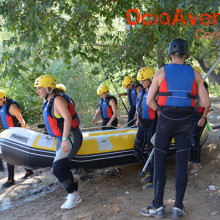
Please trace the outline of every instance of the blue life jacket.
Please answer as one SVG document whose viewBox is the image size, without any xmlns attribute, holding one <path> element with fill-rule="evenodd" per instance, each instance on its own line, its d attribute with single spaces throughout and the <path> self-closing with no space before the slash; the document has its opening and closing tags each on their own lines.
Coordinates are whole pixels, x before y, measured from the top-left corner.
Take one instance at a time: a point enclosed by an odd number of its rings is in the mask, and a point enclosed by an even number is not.
<svg viewBox="0 0 220 220">
<path fill-rule="evenodd" d="M 105 120 L 110 119 L 112 117 L 113 113 L 111 106 L 109 105 L 109 101 L 112 99 L 114 99 L 116 103 L 116 107 L 117 105 L 117 101 L 115 97 L 111 95 L 107 96 L 107 97 L 104 101 L 101 97 L 99 103 L 98 107 L 99 105 L 99 110 L 101 118 Z"/>
<path fill-rule="evenodd" d="M 143 88 L 140 92 L 137 99 L 136 109 L 136 113 L 138 118 L 140 121 L 144 119 L 148 119 L 153 120 L 155 119 L 155 112 L 152 108 L 148 107 L 148 105 L 146 103 L 148 92 L 147 90 L 147 93 L 145 88 Z"/>
<path fill-rule="evenodd" d="M 20 108 L 17 102 L 14 100 L 7 98 L 7 103 L 3 106 L 1 108 L 1 121 L 2 123 L 4 128 L 6 129 L 10 127 L 19 127 L 21 126 L 19 122 L 16 117 L 11 115 L 9 112 L 10 107 L 12 104 L 16 104 L 20 111 Z"/>
<path fill-rule="evenodd" d="M 78 127 L 79 125 L 77 114 L 70 99 L 66 94 L 62 93 L 60 94 L 55 95 L 50 99 L 49 103 L 48 101 L 45 101 L 43 108 L 43 115 L 47 130 L 50 135 L 56 137 L 61 137 L 63 132 L 64 120 L 63 118 L 56 118 L 54 115 L 54 101 L 55 97 L 60 96 L 64 97 L 66 100 L 68 104 L 68 108 L 70 113 L 72 117 L 72 126 L 71 130 L 72 130 Z"/>
<path fill-rule="evenodd" d="M 197 82 L 196 84 L 195 78 L 194 71 L 192 67 L 187 65 L 173 64 L 167 64 L 169 65 L 165 65 L 165 76 L 160 85 L 159 91 L 158 104 L 159 108 L 163 110 L 169 110 L 176 109 L 189 111 L 190 110 L 194 110 L 196 105 L 196 97 L 198 93 Z"/>
<path fill-rule="evenodd" d="M 136 105 L 137 96 L 137 92 L 136 91 L 137 87 L 139 87 L 139 86 L 143 88 L 143 86 L 141 84 L 137 83 L 136 84 L 131 90 L 127 89 L 127 93 L 129 104 L 131 107 L 135 107 Z"/>
</svg>

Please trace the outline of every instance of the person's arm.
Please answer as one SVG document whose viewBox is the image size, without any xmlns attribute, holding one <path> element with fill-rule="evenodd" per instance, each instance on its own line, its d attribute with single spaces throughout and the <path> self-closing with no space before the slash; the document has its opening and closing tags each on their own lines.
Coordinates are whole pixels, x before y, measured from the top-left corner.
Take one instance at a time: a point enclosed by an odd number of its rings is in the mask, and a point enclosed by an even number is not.
<svg viewBox="0 0 220 220">
<path fill-rule="evenodd" d="M 94 125 L 95 123 L 95 121 L 97 117 L 100 113 L 99 109 L 97 109 L 95 114 L 92 120 L 93 122 Z"/>
<path fill-rule="evenodd" d="M 127 93 L 122 93 L 118 94 L 119 97 L 123 96 L 127 96 Z"/>
<path fill-rule="evenodd" d="M 140 87 L 139 85 L 136 89 L 137 97 L 142 89 L 141 85 Z"/>
<path fill-rule="evenodd" d="M 112 99 L 109 101 L 109 105 L 111 106 L 113 113 L 113 114 L 111 118 L 107 124 L 107 127 L 111 127 L 111 125 L 113 121 L 117 116 L 117 108 L 116 103 L 114 99 Z"/>
<path fill-rule="evenodd" d="M 198 87 L 199 104 L 199 106 L 203 107 L 204 109 L 204 110 L 203 114 L 201 118 L 198 122 L 198 126 L 203 127 L 205 123 L 205 120 L 209 112 L 210 106 L 210 101 L 208 92 L 205 87 L 204 85 L 204 81 L 202 77 L 199 72 L 198 72 L 194 70 L 195 75 L 195 79 L 197 83 Z"/>
<path fill-rule="evenodd" d="M 139 127 L 139 123 L 140 125 L 138 118 L 137 119 L 135 123 L 136 126 Z"/>
<path fill-rule="evenodd" d="M 157 96 L 160 83 L 161 82 L 163 77 L 164 77 L 165 71 L 164 73 L 164 68 L 160 68 L 155 74 L 153 78 L 152 84 L 151 85 L 149 89 L 149 92 L 147 98 L 147 105 L 152 108 L 152 109 L 156 111 L 157 109 L 156 98 Z"/>
<path fill-rule="evenodd" d="M 158 92 L 155 98 L 155 101 L 157 104 L 158 100 L 159 94 Z M 156 111 L 158 118 L 159 116 L 160 112 L 158 108 L 157 107 Z"/>
<path fill-rule="evenodd" d="M 12 104 L 10 107 L 9 112 L 12 116 L 15 116 L 20 123 L 23 128 L 26 128 L 26 124 L 21 114 L 21 111 L 16 104 Z"/>
<path fill-rule="evenodd" d="M 201 127 L 203 127 L 205 124 L 207 115 L 208 115 L 210 108 L 210 104 L 209 106 L 204 108 L 204 112 L 203 112 L 202 116 L 198 122 L 198 126 Z"/>
<path fill-rule="evenodd" d="M 68 104 L 65 98 L 61 97 L 62 96 L 57 96 L 54 100 L 54 110 L 55 114 L 62 116 L 63 120 L 64 118 L 63 133 L 62 138 L 68 138 L 69 138 L 72 122 L 72 118 L 68 108 Z M 69 146 L 68 139 L 64 140 L 65 139 L 62 139 L 61 147 L 63 151 L 65 153 L 69 151 Z"/>
</svg>

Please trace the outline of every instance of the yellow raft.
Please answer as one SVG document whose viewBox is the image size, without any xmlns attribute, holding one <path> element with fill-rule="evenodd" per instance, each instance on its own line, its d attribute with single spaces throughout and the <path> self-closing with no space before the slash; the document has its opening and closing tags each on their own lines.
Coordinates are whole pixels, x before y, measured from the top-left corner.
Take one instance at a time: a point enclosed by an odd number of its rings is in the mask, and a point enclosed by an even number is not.
<svg viewBox="0 0 220 220">
<path fill-rule="evenodd" d="M 80 168 L 78 167 L 87 168 L 101 168 L 118 165 L 133 163 L 138 162 L 133 155 L 134 142 L 137 131 L 136 127 L 131 129 L 127 128 L 125 129 L 118 129 L 106 131 L 83 132 L 83 143 L 76 155 L 71 161 L 71 167 Z M 17 127 L 15 128 L 10 128 L 0 133 L 0 158 L 1 158 L 9 163 L 17 166 L 21 166 L 33 168 L 38 168 L 51 167 L 55 154 L 56 139 L 48 135 L 31 130 Z M 203 132 L 200 141 L 202 145 L 205 142 L 209 134 L 208 123 Z M 173 140 L 169 150 L 175 150 L 175 144 Z"/>
</svg>

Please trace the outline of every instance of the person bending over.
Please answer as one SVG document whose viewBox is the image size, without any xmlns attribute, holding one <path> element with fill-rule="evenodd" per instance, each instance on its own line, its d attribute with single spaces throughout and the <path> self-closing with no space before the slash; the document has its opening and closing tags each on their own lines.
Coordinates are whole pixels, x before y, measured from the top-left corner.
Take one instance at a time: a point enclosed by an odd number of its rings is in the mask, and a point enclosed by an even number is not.
<svg viewBox="0 0 220 220">
<path fill-rule="evenodd" d="M 37 87 L 37 92 L 40 97 L 45 100 L 43 108 L 43 115 L 47 130 L 50 135 L 56 138 L 56 155 L 52 167 L 53 174 L 54 174 L 68 193 L 67 199 L 61 207 L 63 209 L 70 209 L 82 201 L 78 192 L 78 182 L 74 180 L 74 178 L 70 169 L 70 160 L 73 158 L 80 148 L 82 144 L 82 134 L 79 128 L 79 123 L 76 112 L 70 98 L 59 89 L 56 88 L 56 80 L 53 76 L 49 75 L 42 75 L 36 79 L 35 84 L 36 89 Z"/>
</svg>

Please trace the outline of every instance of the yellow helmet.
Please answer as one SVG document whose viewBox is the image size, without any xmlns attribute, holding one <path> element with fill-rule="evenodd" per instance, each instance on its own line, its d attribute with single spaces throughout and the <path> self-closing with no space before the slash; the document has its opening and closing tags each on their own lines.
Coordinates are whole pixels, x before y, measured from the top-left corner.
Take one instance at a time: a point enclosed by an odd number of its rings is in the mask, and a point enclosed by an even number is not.
<svg viewBox="0 0 220 220">
<path fill-rule="evenodd" d="M 105 93 L 109 92 L 109 90 L 108 86 L 104 85 L 100 86 L 97 90 L 97 95 L 99 95 L 105 92 L 107 92 Z"/>
<path fill-rule="evenodd" d="M 201 73 L 201 69 L 200 68 L 196 66 L 192 66 L 194 70 L 199 71 L 197 72 Z"/>
<path fill-rule="evenodd" d="M 134 81 L 132 79 L 130 76 L 125 76 L 123 80 L 122 81 L 122 86 L 125 88 Z"/>
<path fill-rule="evenodd" d="M 56 79 L 51 75 L 43 75 L 39 77 L 35 80 L 35 85 L 33 86 L 38 87 L 42 87 L 46 88 L 50 87 L 52 90 L 56 88 Z"/>
<path fill-rule="evenodd" d="M 58 89 L 60 89 L 64 92 L 66 92 L 66 86 L 62 84 L 57 84 L 56 87 Z"/>
<path fill-rule="evenodd" d="M 140 69 L 137 75 L 137 80 L 141 81 L 142 80 L 148 79 L 152 79 L 155 73 L 154 69 L 149 67 L 142 67 L 144 68 Z"/>
<path fill-rule="evenodd" d="M 6 94 L 1 88 L 0 91 L 0 99 L 6 100 Z"/>
</svg>

